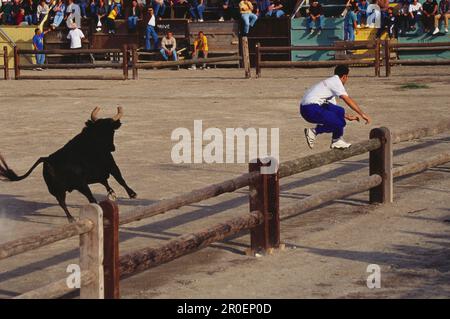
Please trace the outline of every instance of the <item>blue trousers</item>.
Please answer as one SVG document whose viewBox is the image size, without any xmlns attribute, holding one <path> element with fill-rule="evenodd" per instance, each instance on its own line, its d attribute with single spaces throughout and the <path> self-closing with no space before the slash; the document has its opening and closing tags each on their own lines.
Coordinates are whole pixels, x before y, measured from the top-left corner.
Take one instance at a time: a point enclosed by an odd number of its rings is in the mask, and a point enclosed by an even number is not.
<svg viewBox="0 0 450 319">
<path fill-rule="evenodd" d="M 131 31 L 132 30 L 136 29 L 138 21 L 138 17 L 136 16 L 129 16 L 128 19 L 128 27 Z"/>
<path fill-rule="evenodd" d="M 43 65 L 45 61 L 45 54 L 35 54 L 36 62 L 37 65 Z"/>
<path fill-rule="evenodd" d="M 355 33 L 354 26 L 352 25 L 346 25 L 348 26 L 344 26 L 344 40 L 351 41 L 355 41 Z"/>
<path fill-rule="evenodd" d="M 153 49 L 158 47 L 158 36 L 153 26 L 147 25 L 146 34 L 146 41 L 145 46 L 147 50 L 153 50 Z M 153 42 L 153 46 L 152 46 L 150 41 L 150 37 L 153 38 L 154 44 Z"/>
<path fill-rule="evenodd" d="M 309 29 L 313 29 L 317 23 L 317 22 L 319 23 L 319 27 L 318 28 L 322 30 L 324 26 L 324 16 L 322 15 L 320 15 L 319 18 L 314 21 L 313 20 L 310 16 L 307 18 L 308 26 Z"/>
<path fill-rule="evenodd" d="M 154 12 L 155 17 L 163 16 L 163 15 L 165 11 L 166 7 L 164 3 L 162 4 L 155 3 L 153 6 Z"/>
<path fill-rule="evenodd" d="M 189 9 L 191 16 L 194 19 L 199 19 L 203 20 L 203 14 L 205 10 L 205 6 L 203 5 L 196 5 L 198 6 L 194 6 Z"/>
<path fill-rule="evenodd" d="M 300 106 L 300 113 L 303 118 L 307 121 L 311 123 L 317 124 L 316 129 L 315 127 L 316 134 L 328 133 L 332 133 L 332 138 L 337 139 L 343 136 L 344 128 L 346 124 L 345 117 L 345 111 L 343 107 L 329 103 L 321 105 L 317 104 L 309 104 Z"/>
<path fill-rule="evenodd" d="M 243 13 L 245 14 L 241 14 L 244 24 L 244 33 L 246 36 L 249 32 L 250 27 L 253 27 L 256 22 L 258 18 L 258 16 L 252 13 Z"/>
<path fill-rule="evenodd" d="M 162 55 L 165 61 L 168 61 L 169 57 L 165 51 L 165 50 L 166 49 L 162 48 L 161 47 L 160 52 Z M 177 56 L 177 52 L 175 51 L 173 51 L 172 56 L 173 60 L 176 61 L 178 60 Z"/>
</svg>

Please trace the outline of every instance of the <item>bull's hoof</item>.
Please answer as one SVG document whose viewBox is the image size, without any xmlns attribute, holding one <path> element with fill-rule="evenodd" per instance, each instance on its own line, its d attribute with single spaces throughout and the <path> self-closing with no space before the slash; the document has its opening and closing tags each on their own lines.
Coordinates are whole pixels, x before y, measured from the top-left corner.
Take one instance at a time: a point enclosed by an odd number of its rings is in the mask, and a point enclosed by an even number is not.
<svg viewBox="0 0 450 319">
<path fill-rule="evenodd" d="M 131 199 L 135 199 L 137 196 L 138 195 L 134 192 L 130 192 L 129 194 L 129 198 Z"/>
<path fill-rule="evenodd" d="M 115 192 L 109 192 L 107 196 L 108 199 L 112 201 L 116 201 L 117 199 L 117 194 L 116 196 Z"/>
</svg>

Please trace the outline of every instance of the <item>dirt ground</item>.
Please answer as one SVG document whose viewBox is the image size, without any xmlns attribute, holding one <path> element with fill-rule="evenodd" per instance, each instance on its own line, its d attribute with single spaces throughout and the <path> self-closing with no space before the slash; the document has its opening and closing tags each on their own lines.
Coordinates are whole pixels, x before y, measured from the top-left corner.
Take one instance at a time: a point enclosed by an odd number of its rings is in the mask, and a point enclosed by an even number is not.
<svg viewBox="0 0 450 319">
<path fill-rule="evenodd" d="M 329 149 L 329 136 L 320 136 L 315 150 L 307 149 L 302 131 L 307 124 L 298 117 L 298 104 L 306 88 L 330 74 L 332 69 L 293 69 L 263 70 L 263 78 L 247 80 L 243 79 L 243 70 L 231 69 L 141 71 L 139 81 L 1 81 L 0 152 L 18 173 L 23 173 L 40 157 L 52 153 L 80 131 L 95 105 L 103 106 L 102 116 L 112 116 L 118 103 L 124 107 L 123 125 L 116 133 L 115 142 L 117 150 L 114 155 L 128 183 L 138 194 L 138 200 L 127 199 L 125 191 L 111 178 L 111 184 L 119 196 L 119 204 L 122 212 L 235 176 L 247 170 L 247 164 L 174 164 L 170 156 L 172 147 L 171 132 L 180 126 L 193 130 L 193 120 L 203 120 L 203 127 L 232 128 L 263 127 L 280 129 L 280 155 L 281 162 Z M 249 236 L 244 234 L 121 281 L 122 298 L 430 298 L 450 298 L 450 163 L 395 182 L 395 204 L 382 206 L 368 206 L 368 193 L 361 193 L 282 222 L 282 239 L 287 249 L 259 258 L 246 256 L 244 252 L 249 243 Z M 374 118 L 371 125 L 348 123 L 345 136 L 351 142 L 367 139 L 370 128 L 384 126 L 396 130 L 432 125 L 436 121 L 450 117 L 450 71 L 444 67 L 395 67 L 391 78 L 374 78 L 372 69 L 354 68 L 347 86 L 348 92 Z M 248 211 L 247 189 L 242 190 L 121 227 L 121 254 L 143 247 L 155 247 L 173 237 L 200 229 Z M 0 243 L 68 223 L 63 212 L 46 188 L 40 167 L 26 180 L 15 183 L 0 182 Z M 72 238 L 0 262 L 0 298 L 8 298 L 65 277 L 67 265 L 78 262 L 78 238 Z M 366 154 L 281 180 L 281 206 L 290 204 L 303 197 L 339 185 L 344 187 L 356 177 L 369 174 Z M 401 165 L 449 150 L 450 136 L 444 135 L 395 145 L 395 165 Z M 381 289 L 369 289 L 366 285 L 368 264 L 378 264 L 381 269 Z M 68 195 L 68 204 L 75 217 L 86 199 L 74 191 Z M 93 185 L 92 190 L 98 200 L 105 199 L 103 186 Z M 427 84 L 422 89 L 400 88 L 407 83 Z M 62 71 L 43 71 L 48 74 Z"/>
</svg>

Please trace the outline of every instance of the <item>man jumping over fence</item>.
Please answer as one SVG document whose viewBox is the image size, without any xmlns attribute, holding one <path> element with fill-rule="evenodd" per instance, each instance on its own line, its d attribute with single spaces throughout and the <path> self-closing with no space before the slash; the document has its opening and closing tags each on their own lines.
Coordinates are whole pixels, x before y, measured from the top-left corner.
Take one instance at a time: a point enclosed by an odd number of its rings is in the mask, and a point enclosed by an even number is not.
<svg viewBox="0 0 450 319">
<path fill-rule="evenodd" d="M 332 133 L 332 137 L 331 148 L 344 149 L 352 145 L 346 142 L 342 139 L 346 123 L 346 119 L 350 121 L 364 119 L 367 125 L 371 120 L 369 116 L 365 114 L 353 99 L 349 97 L 343 85 L 348 81 L 349 67 L 342 65 L 338 65 L 334 71 L 335 75 L 316 84 L 306 92 L 300 104 L 300 114 L 308 122 L 317 124 L 316 128 L 304 128 L 305 135 L 308 146 L 313 149 L 316 136 L 323 133 Z M 344 109 L 336 104 L 336 97 L 340 98 L 352 109 L 360 116 L 354 115 L 346 114 Z"/>
</svg>

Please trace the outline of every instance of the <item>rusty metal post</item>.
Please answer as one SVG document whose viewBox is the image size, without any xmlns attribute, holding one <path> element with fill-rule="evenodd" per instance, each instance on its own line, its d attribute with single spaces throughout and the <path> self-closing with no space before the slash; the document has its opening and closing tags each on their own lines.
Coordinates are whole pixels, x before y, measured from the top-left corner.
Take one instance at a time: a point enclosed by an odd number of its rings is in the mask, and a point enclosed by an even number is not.
<svg viewBox="0 0 450 319">
<path fill-rule="evenodd" d="M 250 205 L 250 211 L 258 210 L 264 215 L 264 219 L 263 223 L 251 229 L 251 246 L 250 253 L 253 255 L 258 252 L 270 253 L 273 248 L 279 248 L 280 244 L 280 231 L 279 208 L 279 177 L 278 171 L 274 174 L 261 174 L 257 182 L 250 186 L 250 193 L 249 197 Z M 260 160 L 255 163 L 249 163 L 249 172 L 260 171 L 262 166 L 267 164 L 262 164 Z"/>
<path fill-rule="evenodd" d="M 117 204 L 109 200 L 105 200 L 100 203 L 100 207 L 102 208 L 104 217 L 104 275 L 105 299 L 120 299 L 120 284 L 119 261 L 119 209 Z"/>
<path fill-rule="evenodd" d="M 260 66 L 261 56 L 260 46 L 261 46 L 259 42 L 258 42 L 255 47 L 256 53 L 256 59 L 255 63 L 256 75 L 257 78 L 261 77 L 261 70 Z"/>
<path fill-rule="evenodd" d="M 386 39 L 384 42 L 384 47 L 385 65 L 385 69 L 386 77 L 389 77 L 391 73 L 390 56 L 390 44 L 389 39 Z"/>
<path fill-rule="evenodd" d="M 9 79 L 9 61 L 8 50 L 7 46 L 4 46 L 3 49 L 4 67 L 4 79 L 7 80 Z"/>
<path fill-rule="evenodd" d="M 14 46 L 14 64 L 15 76 L 15 80 L 18 80 L 20 77 L 20 57 L 17 46 Z"/>
<path fill-rule="evenodd" d="M 370 152 L 369 157 L 369 175 L 377 174 L 380 175 L 383 183 L 369 190 L 369 197 L 370 203 L 393 203 L 393 168 L 392 170 L 393 162 L 393 153 L 391 133 L 389 129 L 384 127 L 372 129 L 369 138 L 378 138 L 382 145 L 377 149 Z"/>
<path fill-rule="evenodd" d="M 123 64 L 123 76 L 124 80 L 127 80 L 128 78 L 128 45 L 126 44 L 124 44 L 122 52 Z"/>
</svg>

